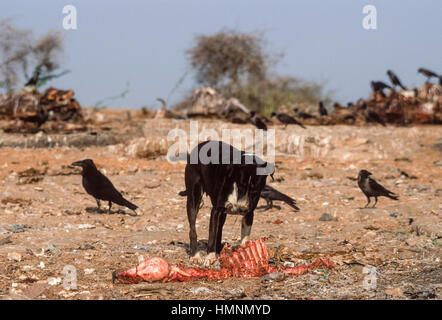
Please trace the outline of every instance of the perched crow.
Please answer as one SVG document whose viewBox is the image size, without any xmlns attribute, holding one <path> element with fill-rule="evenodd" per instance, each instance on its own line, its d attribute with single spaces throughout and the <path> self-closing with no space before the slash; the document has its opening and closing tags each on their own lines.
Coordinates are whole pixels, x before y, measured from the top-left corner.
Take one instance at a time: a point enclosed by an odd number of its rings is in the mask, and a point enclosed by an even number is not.
<svg viewBox="0 0 442 320">
<path fill-rule="evenodd" d="M 272 117 L 276 116 L 279 121 L 285 125 L 284 129 L 285 128 L 290 124 L 296 124 L 300 126 L 305 129 L 307 128 L 301 123 L 292 117 L 286 114 L 282 113 L 272 112 L 271 117 Z"/>
<path fill-rule="evenodd" d="M 85 160 L 79 161 L 72 163 L 72 166 L 77 166 L 82 167 L 82 182 L 83 186 L 88 194 L 92 195 L 96 200 L 99 210 L 100 208 L 100 200 L 107 201 L 109 202 L 109 213 L 111 210 L 112 202 L 122 206 L 124 206 L 134 211 L 138 208 L 136 205 L 123 198 L 123 197 L 119 191 L 117 191 L 109 179 L 100 172 L 96 167 L 92 159 L 86 159 Z"/>
<path fill-rule="evenodd" d="M 395 86 L 400 86 L 403 90 L 407 90 L 408 89 L 404 86 L 402 84 L 397 76 L 393 71 L 389 70 L 387 70 L 387 74 L 390 80 L 394 87 Z"/>
<path fill-rule="evenodd" d="M 261 193 L 260 197 L 266 200 L 267 204 L 267 205 L 264 209 L 264 211 L 271 209 L 273 206 L 273 201 L 283 201 L 293 208 L 295 211 L 299 211 L 299 209 L 296 205 L 296 200 L 282 193 L 268 185 L 265 185 L 264 189 L 261 192 Z"/>
<path fill-rule="evenodd" d="M 35 70 L 33 75 L 28 81 L 25 85 L 25 87 L 29 86 L 30 87 L 35 87 L 37 85 L 40 75 L 40 69 L 38 66 Z"/>
<path fill-rule="evenodd" d="M 419 68 L 418 71 L 418 73 L 420 73 L 426 76 L 427 78 L 427 80 L 429 80 L 433 77 L 439 78 L 438 77 L 440 76 L 434 72 L 424 68 Z"/>
<path fill-rule="evenodd" d="M 160 102 L 162 104 L 162 108 L 160 109 L 166 110 L 167 105 L 165 100 L 161 98 L 157 98 L 156 100 Z"/>
<path fill-rule="evenodd" d="M 258 129 L 263 129 L 261 130 L 267 131 L 267 127 L 263 121 L 257 116 L 255 111 L 251 111 L 250 114 L 250 122 L 255 125 Z"/>
<path fill-rule="evenodd" d="M 391 89 L 391 86 L 388 85 L 381 81 L 371 81 L 371 86 L 373 91 L 378 92 L 382 92 L 383 94 L 383 89 L 387 89 L 385 88 Z"/>
<path fill-rule="evenodd" d="M 370 201 L 370 197 L 375 197 L 375 202 L 372 208 L 374 208 L 377 202 L 379 196 L 384 196 L 394 200 L 398 200 L 398 196 L 392 192 L 388 190 L 376 182 L 374 179 L 370 178 L 371 173 L 366 170 L 361 170 L 358 175 L 358 185 L 367 198 L 368 200 L 367 204 L 366 204 L 365 208 L 369 205 Z"/>
<path fill-rule="evenodd" d="M 322 101 L 319 101 L 319 112 L 321 116 L 327 116 L 328 114 L 328 112 L 324 105 Z"/>
<path fill-rule="evenodd" d="M 316 117 L 308 113 L 306 113 L 302 111 L 301 112 L 298 108 L 294 107 L 296 108 L 293 108 L 293 110 L 299 118 L 304 119 L 316 118 Z"/>
</svg>

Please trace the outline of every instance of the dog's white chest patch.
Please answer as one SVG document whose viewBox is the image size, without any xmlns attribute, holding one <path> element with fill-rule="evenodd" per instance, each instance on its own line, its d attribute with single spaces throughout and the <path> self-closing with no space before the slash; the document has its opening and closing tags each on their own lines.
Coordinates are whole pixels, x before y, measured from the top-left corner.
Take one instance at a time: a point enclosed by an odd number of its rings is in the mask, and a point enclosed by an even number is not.
<svg viewBox="0 0 442 320">
<path fill-rule="evenodd" d="M 228 213 L 240 213 L 244 211 L 248 208 L 248 195 L 246 194 L 240 199 L 239 200 L 238 193 L 238 188 L 236 183 L 234 183 L 232 193 L 228 195 L 227 202 L 226 200 L 225 206 L 228 210 Z"/>
</svg>

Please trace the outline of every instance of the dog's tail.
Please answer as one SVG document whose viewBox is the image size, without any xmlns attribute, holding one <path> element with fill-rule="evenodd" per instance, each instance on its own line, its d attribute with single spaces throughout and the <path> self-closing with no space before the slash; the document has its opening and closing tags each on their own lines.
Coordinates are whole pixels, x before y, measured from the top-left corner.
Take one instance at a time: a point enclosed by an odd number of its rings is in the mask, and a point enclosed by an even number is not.
<svg viewBox="0 0 442 320">
<path fill-rule="evenodd" d="M 178 196 L 179 195 L 184 197 L 185 196 L 187 196 L 187 190 L 182 191 L 178 192 Z"/>
</svg>

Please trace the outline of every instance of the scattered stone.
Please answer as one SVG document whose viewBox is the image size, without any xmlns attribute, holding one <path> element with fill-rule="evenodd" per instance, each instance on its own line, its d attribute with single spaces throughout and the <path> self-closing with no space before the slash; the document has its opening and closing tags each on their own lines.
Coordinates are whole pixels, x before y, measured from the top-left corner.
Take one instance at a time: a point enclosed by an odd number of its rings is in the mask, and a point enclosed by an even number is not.
<svg viewBox="0 0 442 320">
<path fill-rule="evenodd" d="M 196 288 L 191 288 L 189 291 L 194 294 L 213 294 L 214 292 L 208 288 L 206 287 L 200 287 Z"/>
<path fill-rule="evenodd" d="M 9 261 L 13 261 L 20 262 L 22 259 L 22 257 L 20 253 L 14 252 L 9 252 L 7 256 L 7 257 Z"/>
<path fill-rule="evenodd" d="M 267 274 L 260 278 L 266 281 L 283 281 L 287 276 L 286 274 L 278 272 L 274 272 Z"/>
<path fill-rule="evenodd" d="M 333 219 L 333 217 L 328 213 L 323 213 L 321 217 L 320 216 L 319 221 L 332 221 Z"/>
<path fill-rule="evenodd" d="M 4 245 L 7 244 L 12 243 L 11 237 L 9 236 L 1 239 L 0 240 L 0 245 Z"/>
<path fill-rule="evenodd" d="M 61 283 L 61 278 L 50 277 L 49 279 L 48 277 L 47 283 L 51 286 L 57 285 Z"/>
<path fill-rule="evenodd" d="M 90 224 L 81 224 L 76 227 L 79 229 L 94 229 L 95 227 L 94 225 Z"/>
<path fill-rule="evenodd" d="M 390 288 L 385 291 L 386 295 L 395 296 L 402 296 L 404 295 L 402 289 L 399 287 L 395 288 Z"/>
</svg>

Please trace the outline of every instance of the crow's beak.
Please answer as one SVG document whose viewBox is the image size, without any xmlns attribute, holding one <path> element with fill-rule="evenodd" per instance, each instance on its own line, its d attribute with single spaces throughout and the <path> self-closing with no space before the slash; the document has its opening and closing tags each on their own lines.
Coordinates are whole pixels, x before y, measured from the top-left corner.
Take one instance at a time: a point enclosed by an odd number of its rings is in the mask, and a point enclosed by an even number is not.
<svg viewBox="0 0 442 320">
<path fill-rule="evenodd" d="M 84 164 L 80 161 L 76 161 L 78 162 L 74 162 L 70 165 L 73 166 L 77 166 L 82 167 L 83 165 Z"/>
<path fill-rule="evenodd" d="M 368 175 L 372 175 L 372 173 L 370 172 L 368 172 Z"/>
</svg>

